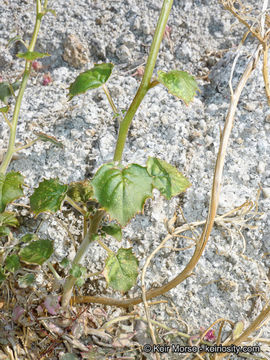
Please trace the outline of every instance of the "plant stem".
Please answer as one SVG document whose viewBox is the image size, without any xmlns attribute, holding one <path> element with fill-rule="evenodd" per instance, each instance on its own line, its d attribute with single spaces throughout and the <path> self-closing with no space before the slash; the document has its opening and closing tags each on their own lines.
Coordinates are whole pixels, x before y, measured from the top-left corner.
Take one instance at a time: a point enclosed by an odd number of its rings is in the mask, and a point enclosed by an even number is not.
<svg viewBox="0 0 270 360">
<path fill-rule="evenodd" d="M 114 160 L 119 161 L 121 160 L 125 142 L 130 124 L 141 102 L 149 88 L 160 45 L 162 40 L 170 10 L 172 6 L 173 0 L 164 0 L 155 33 L 143 78 L 140 86 L 134 99 L 127 112 L 125 117 L 121 123 L 115 151 Z M 73 261 L 72 267 L 73 266 L 79 263 L 83 258 L 90 244 L 93 240 L 93 235 L 96 234 L 100 223 L 105 213 L 104 211 L 99 210 L 93 217 L 91 220 L 90 226 L 86 235 Z M 67 279 L 64 286 L 62 301 L 62 306 L 67 307 L 71 298 L 73 287 L 77 280 L 71 274 Z M 110 101 L 111 99 L 106 90 L 103 86 L 103 88 L 114 111 L 114 104 Z"/>
<path fill-rule="evenodd" d="M 85 217 L 87 213 L 86 212 L 86 211 L 82 208 L 72 199 L 67 195 L 65 197 L 65 201 L 66 201 L 81 214 Z"/>
<path fill-rule="evenodd" d="M 16 102 L 13 114 L 13 117 L 11 125 L 9 140 L 8 148 L 2 163 L 0 167 L 0 174 L 5 174 L 10 163 L 13 155 L 15 151 L 15 143 L 17 126 L 18 122 L 19 114 L 24 93 L 30 73 L 31 67 L 31 62 L 26 60 L 24 73 L 17 98 L 16 97 Z M 34 29 L 31 41 L 27 51 L 33 51 L 35 46 L 41 22 L 40 14 L 42 9 L 40 0 L 36 0 L 36 20 Z"/>
<path fill-rule="evenodd" d="M 144 97 L 149 89 L 150 84 L 158 53 L 160 45 L 162 40 L 168 18 L 173 2 L 173 0 L 164 0 L 154 36 L 144 73 L 140 86 L 120 126 L 116 147 L 114 157 L 114 161 L 121 161 L 124 147 L 127 136 L 128 131 L 133 118 L 138 108 Z"/>
<path fill-rule="evenodd" d="M 114 113 L 115 116 L 118 112 L 118 111 L 114 103 L 112 98 L 106 85 L 107 84 L 103 84 L 102 87 L 102 88 L 105 93 L 107 98 Z"/>
<path fill-rule="evenodd" d="M 7 115 L 4 113 L 2 113 L 4 118 L 10 129 L 12 128 L 12 126 L 9 120 L 8 119 Z"/>
<path fill-rule="evenodd" d="M 35 142 L 39 140 L 38 138 L 36 139 L 35 139 L 24 145 L 20 147 L 15 148 L 14 151 L 14 152 L 18 152 L 24 149 L 31 147 Z"/>
<path fill-rule="evenodd" d="M 74 259 L 72 263 L 72 267 L 75 265 L 79 264 L 84 257 L 88 249 L 90 244 L 94 241 L 94 237 L 93 237 L 97 232 L 100 223 L 105 214 L 106 213 L 102 210 L 98 210 L 93 216 L 91 219 L 89 228 L 84 239 L 81 244 Z M 67 307 L 71 298 L 72 294 L 73 286 L 75 285 L 77 278 L 75 278 L 75 277 L 71 275 L 66 279 L 63 290 L 62 303 L 62 307 Z"/>
<path fill-rule="evenodd" d="M 52 262 L 47 262 L 47 265 L 49 269 L 50 269 L 56 280 L 62 280 L 61 276 L 60 276 L 54 268 L 52 264 L 50 263 Z"/>
<path fill-rule="evenodd" d="M 110 255 L 115 255 L 113 251 L 105 244 L 99 239 L 97 240 L 100 246 Z"/>
</svg>

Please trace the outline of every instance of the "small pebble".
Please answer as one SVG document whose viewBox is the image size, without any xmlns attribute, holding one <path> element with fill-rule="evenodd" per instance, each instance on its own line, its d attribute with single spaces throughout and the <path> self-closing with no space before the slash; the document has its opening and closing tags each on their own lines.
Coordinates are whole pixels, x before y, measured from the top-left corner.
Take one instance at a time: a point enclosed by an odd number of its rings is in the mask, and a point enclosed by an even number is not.
<svg viewBox="0 0 270 360">
<path fill-rule="evenodd" d="M 139 30 L 141 26 L 140 23 L 139 17 L 136 17 L 133 24 L 133 29 L 135 30 Z"/>
<path fill-rule="evenodd" d="M 243 139 L 239 137 L 239 138 L 236 139 L 236 143 L 240 145 L 242 145 L 244 141 Z"/>
<path fill-rule="evenodd" d="M 199 125 L 201 130 L 206 131 L 207 130 L 207 126 L 205 120 L 200 120 Z"/>
<path fill-rule="evenodd" d="M 264 173 L 265 171 L 266 164 L 264 162 L 260 161 L 259 162 L 259 163 L 257 167 L 257 172 L 260 174 Z"/>
<path fill-rule="evenodd" d="M 116 54 L 120 61 L 127 62 L 131 58 L 131 54 L 129 50 L 126 45 L 122 45 L 116 50 Z"/>
<path fill-rule="evenodd" d="M 265 121 L 265 122 L 270 123 L 270 114 L 268 114 L 267 116 L 266 114 Z"/>
<path fill-rule="evenodd" d="M 247 103 L 244 107 L 245 109 L 251 112 L 255 111 L 256 110 L 258 106 L 254 103 Z"/>
<path fill-rule="evenodd" d="M 266 199 L 270 198 L 270 187 L 264 187 L 266 188 L 262 188 L 262 193 L 264 198 Z"/>
<path fill-rule="evenodd" d="M 145 21 L 142 22 L 141 27 L 142 32 L 146 35 L 149 35 L 151 31 L 149 23 L 145 20 Z"/>
</svg>

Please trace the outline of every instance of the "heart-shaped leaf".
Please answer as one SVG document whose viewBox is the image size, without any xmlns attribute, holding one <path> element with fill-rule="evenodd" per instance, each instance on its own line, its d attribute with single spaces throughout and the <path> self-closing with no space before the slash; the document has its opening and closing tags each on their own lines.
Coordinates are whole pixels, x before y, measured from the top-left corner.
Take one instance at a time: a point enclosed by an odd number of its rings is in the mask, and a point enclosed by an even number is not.
<svg viewBox="0 0 270 360">
<path fill-rule="evenodd" d="M 20 267 L 20 262 L 19 257 L 15 254 L 13 254 L 9 256 L 8 255 L 5 261 L 5 267 L 7 271 L 13 272 L 19 269 Z"/>
<path fill-rule="evenodd" d="M 70 100 L 76 95 L 84 93 L 88 90 L 97 88 L 106 83 L 110 76 L 114 65 L 110 63 L 103 63 L 101 64 L 96 64 L 93 68 L 82 73 L 78 76 L 74 82 L 70 85 L 69 89 L 69 93 L 68 95 Z"/>
<path fill-rule="evenodd" d="M 52 213 L 60 210 L 63 201 L 65 197 L 66 193 L 68 189 L 68 186 L 59 183 L 58 179 L 52 179 L 48 180 L 45 180 L 39 184 L 39 187 L 35 189 L 34 193 L 30 196 L 30 205 L 33 212 L 37 215 L 42 212 L 46 212 L 47 211 Z"/>
<path fill-rule="evenodd" d="M 16 56 L 19 58 L 23 58 L 28 61 L 33 61 L 37 59 L 47 57 L 51 55 L 47 53 L 43 53 L 32 51 L 27 51 L 23 53 L 18 53 Z"/>
<path fill-rule="evenodd" d="M 135 164 L 131 164 L 124 168 L 116 165 L 115 163 L 108 163 L 101 166 L 95 175 L 92 181 L 94 192 L 94 196 L 101 206 L 110 214 L 111 218 L 116 219 L 120 225 L 125 226 L 132 217 L 137 213 L 142 211 L 146 199 L 152 196 L 152 179 L 145 167 Z"/>
<path fill-rule="evenodd" d="M 167 199 L 171 199 L 172 197 L 177 195 L 186 190 L 191 185 L 189 182 L 176 168 L 165 161 L 157 158 L 149 157 L 147 161 L 147 170 L 149 174 L 153 177 L 153 186 L 158 189 L 163 196 Z"/>
<path fill-rule="evenodd" d="M 23 192 L 22 187 L 24 179 L 22 175 L 18 172 L 11 172 L 5 175 L 1 174 L 0 175 L 0 213 L 4 211 L 7 204 L 18 198 L 22 197 L 24 195 Z"/>
<path fill-rule="evenodd" d="M 112 254 L 107 258 L 105 268 L 103 272 L 107 282 L 112 288 L 119 291 L 124 292 L 128 291 L 131 287 L 135 285 L 138 274 L 138 261 L 132 252 L 131 248 L 128 249 L 120 248 L 116 254 Z"/>
<path fill-rule="evenodd" d="M 184 71 L 172 70 L 167 73 L 163 71 L 158 71 L 158 81 L 164 85 L 168 89 L 170 93 L 176 96 L 184 101 L 187 106 L 193 99 L 196 94 L 196 91 L 199 90 L 196 80 L 188 73 Z"/>
<path fill-rule="evenodd" d="M 122 239 L 122 230 L 120 226 L 116 224 L 109 224 L 111 225 L 106 225 L 102 226 L 101 230 L 105 232 L 107 234 L 113 237 L 118 241 L 120 242 Z"/>
<path fill-rule="evenodd" d="M 32 264 L 36 264 L 41 265 L 47 260 L 49 259 L 53 252 L 53 242 L 47 239 L 41 239 L 31 243 L 20 250 L 19 255 L 21 261 Z"/>
</svg>

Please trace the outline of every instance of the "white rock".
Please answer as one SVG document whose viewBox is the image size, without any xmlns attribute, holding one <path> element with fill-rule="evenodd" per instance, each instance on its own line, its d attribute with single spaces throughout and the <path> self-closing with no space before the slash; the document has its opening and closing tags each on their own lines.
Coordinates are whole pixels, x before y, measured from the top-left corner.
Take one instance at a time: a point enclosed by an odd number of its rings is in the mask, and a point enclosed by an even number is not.
<svg viewBox="0 0 270 360">
<path fill-rule="evenodd" d="M 270 198 L 270 187 L 264 187 L 266 188 L 262 188 L 262 192 L 263 196 L 265 199 Z"/>
</svg>

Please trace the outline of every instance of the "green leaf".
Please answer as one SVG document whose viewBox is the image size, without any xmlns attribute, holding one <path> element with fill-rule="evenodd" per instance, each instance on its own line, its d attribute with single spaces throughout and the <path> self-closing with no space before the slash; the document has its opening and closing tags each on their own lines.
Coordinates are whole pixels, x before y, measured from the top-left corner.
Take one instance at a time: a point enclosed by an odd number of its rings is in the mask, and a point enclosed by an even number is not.
<svg viewBox="0 0 270 360">
<path fill-rule="evenodd" d="M 164 85 L 168 89 L 170 93 L 176 96 L 184 101 L 187 106 L 193 99 L 196 94 L 196 91 L 199 90 L 196 80 L 188 73 L 183 71 L 173 70 L 167 73 L 163 71 L 158 71 L 158 81 Z"/>
<path fill-rule="evenodd" d="M 86 268 L 80 265 L 77 264 L 73 266 L 70 270 L 70 274 L 74 277 L 76 278 L 80 278 L 81 276 L 85 275 L 86 271 Z"/>
<path fill-rule="evenodd" d="M 112 288 L 119 291 L 124 292 L 128 291 L 131 287 L 135 285 L 138 274 L 138 261 L 132 253 L 132 249 L 130 248 L 128 249 L 120 248 L 116 254 L 109 255 L 108 259 L 107 257 L 105 268 L 103 272 L 107 282 Z"/>
<path fill-rule="evenodd" d="M 19 58 L 23 58 L 28 61 L 33 61 L 37 59 L 46 57 L 51 56 L 50 54 L 46 53 L 41 53 L 33 51 L 27 51 L 23 53 L 18 53 L 16 56 Z"/>
<path fill-rule="evenodd" d="M 46 212 L 47 211 L 52 213 L 58 211 L 61 207 L 61 205 L 65 197 L 68 187 L 67 185 L 63 185 L 59 183 L 58 179 L 51 179 L 49 180 L 45 180 L 39 184 L 39 187 L 35 189 L 34 193 L 30 196 L 30 205 L 33 212 L 37 215 L 42 212 Z"/>
<path fill-rule="evenodd" d="M 61 262 L 60 261 L 60 266 L 63 268 L 67 268 L 69 266 L 70 262 L 67 258 L 63 258 Z"/>
<path fill-rule="evenodd" d="M 3 113 L 7 113 L 10 107 L 8 106 L 9 105 L 5 106 L 1 108 L 0 107 L 0 112 Z"/>
<path fill-rule="evenodd" d="M 0 237 L 7 236 L 9 236 L 11 233 L 10 229 L 8 227 L 4 226 L 0 226 Z"/>
<path fill-rule="evenodd" d="M 2 270 L 0 268 L 0 285 L 6 278 L 6 276 Z"/>
<path fill-rule="evenodd" d="M 8 48 L 12 46 L 14 44 L 19 41 L 20 42 L 25 46 L 26 46 L 25 42 L 22 40 L 21 36 L 17 35 L 16 36 L 10 39 L 9 40 L 7 46 L 6 44 L 6 48 Z"/>
<path fill-rule="evenodd" d="M 55 145 L 59 147 L 64 148 L 64 147 L 63 143 L 58 140 L 54 137 L 41 132 L 38 132 L 34 134 L 38 137 L 38 139 L 44 142 L 50 142 Z"/>
<path fill-rule="evenodd" d="M 101 230 L 105 232 L 107 234 L 113 237 L 118 241 L 120 242 L 122 239 L 122 231 L 121 227 L 116 224 L 109 224 L 111 225 L 106 225 L 102 226 Z"/>
<path fill-rule="evenodd" d="M 14 272 L 20 268 L 20 262 L 19 257 L 15 254 L 13 254 L 9 256 L 8 255 L 5 261 L 5 266 L 6 270 L 11 271 L 9 272 Z"/>
<path fill-rule="evenodd" d="M 149 157 L 147 161 L 147 170 L 149 174 L 153 177 L 153 186 L 158 189 L 163 196 L 167 199 L 171 199 L 171 197 L 175 196 L 186 190 L 191 185 L 187 179 L 173 166 L 169 164 L 163 160 L 157 158 Z"/>
<path fill-rule="evenodd" d="M 232 333 L 232 339 L 235 340 L 241 335 L 244 329 L 244 323 L 243 321 L 239 321 L 234 324 L 234 327 Z"/>
<path fill-rule="evenodd" d="M 75 355 L 71 353 L 68 353 L 64 354 L 62 357 L 61 355 L 61 360 L 78 360 L 78 357 Z"/>
<path fill-rule="evenodd" d="M 103 208 L 110 214 L 111 218 L 116 219 L 124 227 L 132 217 L 137 213 L 142 211 L 146 199 L 152 196 L 152 179 L 149 175 L 145 167 L 135 164 L 131 164 L 124 168 L 115 166 L 115 163 L 109 163 L 101 166 L 95 175 L 92 181 L 94 192 L 94 196 Z"/>
<path fill-rule="evenodd" d="M 22 175 L 18 172 L 11 172 L 6 175 L 0 174 L 0 213 L 4 211 L 7 204 L 18 198 L 22 197 L 24 195 L 23 192 L 22 187 L 24 179 Z"/>
<path fill-rule="evenodd" d="M 26 243 L 31 242 L 29 241 L 34 241 L 39 239 L 37 235 L 35 234 L 34 234 L 28 233 L 30 234 L 25 234 L 20 240 L 21 242 Z"/>
<path fill-rule="evenodd" d="M 7 83 L 9 82 L 4 82 L 0 83 L 0 100 L 4 102 L 6 106 L 7 104 L 8 106 L 8 98 L 12 96 L 16 90 L 20 87 L 20 82 L 18 81 L 15 82 L 11 84 Z"/>
<path fill-rule="evenodd" d="M 17 227 L 19 226 L 19 222 L 16 217 L 14 213 L 10 212 L 2 212 L 4 213 L 0 213 L 0 225 L 4 225 L 13 227 Z"/>
<path fill-rule="evenodd" d="M 93 188 L 90 181 L 88 180 L 83 180 L 85 181 L 77 182 L 70 183 L 68 189 L 67 194 L 70 198 L 76 202 L 83 203 L 85 203 L 89 201 L 93 196 Z"/>
<path fill-rule="evenodd" d="M 49 259 L 53 252 L 53 245 L 52 241 L 45 239 L 41 239 L 31 243 L 20 250 L 19 255 L 21 261 L 32 264 L 36 264 L 41 265 L 47 260 Z"/>
<path fill-rule="evenodd" d="M 44 11 L 44 15 L 48 13 L 50 13 L 54 15 L 55 17 L 57 15 L 55 10 L 48 8 Z"/>
<path fill-rule="evenodd" d="M 78 286 L 82 286 L 85 282 L 86 278 L 85 278 L 87 271 L 87 269 L 81 265 L 77 264 L 70 269 L 70 274 L 77 279 L 75 284 Z"/>
<path fill-rule="evenodd" d="M 13 212 L 2 212 L 4 213 L 0 213 L 0 236 L 7 236 L 11 235 L 11 231 L 10 231 L 9 227 L 17 227 L 20 225 L 18 220 Z"/>
<path fill-rule="evenodd" d="M 101 64 L 96 64 L 93 68 L 82 73 L 76 78 L 75 82 L 72 83 L 69 88 L 69 92 L 68 96 L 70 101 L 75 95 L 77 95 L 84 93 L 88 90 L 97 88 L 106 83 L 110 76 L 114 65 L 110 63 L 103 63 Z"/>
<path fill-rule="evenodd" d="M 20 288 L 26 288 L 31 285 L 35 282 L 35 275 L 31 273 L 29 273 L 23 276 L 18 277 L 18 284 Z"/>
</svg>

